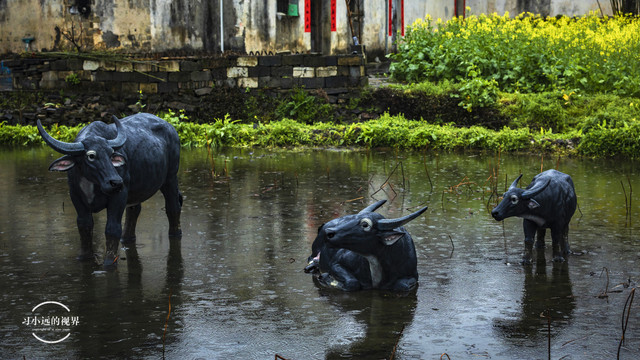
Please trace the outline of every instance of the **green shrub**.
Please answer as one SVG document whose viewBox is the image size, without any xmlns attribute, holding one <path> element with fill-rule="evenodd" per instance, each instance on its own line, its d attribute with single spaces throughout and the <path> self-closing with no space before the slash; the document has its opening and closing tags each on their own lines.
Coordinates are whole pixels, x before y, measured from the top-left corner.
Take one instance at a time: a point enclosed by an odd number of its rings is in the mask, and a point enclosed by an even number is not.
<svg viewBox="0 0 640 360">
<path fill-rule="evenodd" d="M 279 103 L 275 111 L 276 119 L 293 119 L 305 124 L 312 124 L 319 121 L 327 121 L 331 120 L 331 115 L 333 110 L 330 104 L 322 103 L 319 98 L 308 93 L 303 89 L 298 88 L 291 91 L 285 99 Z"/>
<path fill-rule="evenodd" d="M 640 156 L 640 122 L 636 121 L 626 124 L 620 127 L 612 128 L 602 125 L 592 129 L 588 133 L 584 134 L 578 148 L 579 152 L 584 155 L 591 156 L 624 156 L 632 158 L 636 158 Z"/>
<path fill-rule="evenodd" d="M 498 94 L 498 89 L 496 79 L 491 79 L 487 80 L 479 76 L 475 70 L 470 70 L 468 78 L 462 81 L 462 85 L 459 89 L 459 94 L 452 94 L 451 96 L 461 99 L 458 105 L 471 113 L 474 108 L 484 108 L 493 106 L 497 100 Z"/>
<path fill-rule="evenodd" d="M 433 24 L 432 18 L 420 19 L 408 28 L 406 36 L 398 42 L 398 53 L 388 55 L 393 61 L 390 67 L 390 74 L 396 79 L 408 82 L 418 82 L 429 80 L 436 83 L 446 79 L 457 82 L 464 82 L 470 67 L 474 67 L 478 75 L 487 81 L 495 80 L 499 89 L 508 92 L 519 92 L 570 91 L 589 93 L 610 93 L 629 96 L 640 96 L 640 42 L 636 40 L 640 29 L 640 19 L 633 17 L 602 18 L 594 13 L 579 18 L 557 17 L 543 18 L 522 14 L 511 20 L 507 12 L 503 17 L 495 14 L 490 15 L 470 16 L 465 19 L 455 18 L 446 22 L 439 20 Z"/>
</svg>

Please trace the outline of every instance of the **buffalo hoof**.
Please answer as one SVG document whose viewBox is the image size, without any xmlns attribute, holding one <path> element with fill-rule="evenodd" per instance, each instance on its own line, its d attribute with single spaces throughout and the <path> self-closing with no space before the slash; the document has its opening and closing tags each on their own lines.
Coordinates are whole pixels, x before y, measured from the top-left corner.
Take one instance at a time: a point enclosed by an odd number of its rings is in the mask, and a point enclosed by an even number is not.
<svg viewBox="0 0 640 360">
<path fill-rule="evenodd" d="M 532 265 L 532 259 L 529 257 L 523 257 L 521 261 L 521 264 L 524 265 Z"/>
<path fill-rule="evenodd" d="M 553 257 L 553 262 L 561 263 L 565 261 L 565 258 L 564 257 L 560 255 L 557 255 Z"/>
<path fill-rule="evenodd" d="M 304 268 L 304 272 L 307 273 L 314 273 L 319 272 L 319 269 L 318 262 L 314 260 L 313 260 L 308 263 L 308 265 Z"/>
<path fill-rule="evenodd" d="M 134 235 L 135 236 L 125 237 L 121 238 L 120 241 L 123 244 L 131 244 L 136 242 L 136 236 Z"/>
<path fill-rule="evenodd" d="M 316 280 L 318 285 L 325 288 L 336 289 L 343 291 L 348 291 L 341 282 L 338 281 L 333 278 L 330 274 L 326 273 L 321 273 L 323 274 L 314 275 L 314 279 Z"/>
<path fill-rule="evenodd" d="M 405 292 L 409 292 L 415 289 L 416 289 L 418 284 L 417 279 L 413 278 L 409 278 L 411 279 L 402 279 L 396 282 L 392 290 L 394 291 Z"/>
<path fill-rule="evenodd" d="M 105 256 L 103 263 L 103 267 L 107 270 L 115 269 L 117 267 L 117 263 L 119 259 L 119 256 L 118 256 L 112 252 L 109 251 Z"/>
</svg>

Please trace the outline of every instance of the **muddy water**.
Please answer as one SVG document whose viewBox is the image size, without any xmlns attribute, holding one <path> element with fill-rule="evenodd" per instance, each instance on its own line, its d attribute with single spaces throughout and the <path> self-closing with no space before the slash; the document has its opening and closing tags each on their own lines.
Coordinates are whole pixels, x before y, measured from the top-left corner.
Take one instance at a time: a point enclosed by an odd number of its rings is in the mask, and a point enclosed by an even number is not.
<svg viewBox="0 0 640 360">
<path fill-rule="evenodd" d="M 395 350 L 395 359 L 438 359 L 445 352 L 452 359 L 484 358 L 501 359 L 546 359 L 550 348 L 552 358 L 575 359 L 615 358 L 622 332 L 621 317 L 625 302 L 640 279 L 640 185 L 638 164 L 630 161 L 551 159 L 529 156 L 504 156 L 499 160 L 492 155 L 375 152 L 226 150 L 210 158 L 204 150 L 183 151 L 179 185 L 185 197 L 182 219 L 184 235 L 181 242 L 169 241 L 161 194 L 144 203 L 137 230 L 138 244 L 122 251 L 118 270 L 105 273 L 100 265 L 78 263 L 79 240 L 64 174 L 47 172 L 48 164 L 58 156 L 48 149 L 0 151 L 0 285 L 2 293 L 0 312 L 0 349 L 3 358 L 136 358 L 273 359 L 276 354 L 288 359 L 354 358 L 374 359 L 389 358 Z M 398 217 L 426 203 L 430 207 L 426 214 L 406 225 L 416 244 L 419 260 L 420 288 L 406 296 L 373 291 L 348 294 L 318 289 L 303 268 L 319 224 L 338 216 L 355 213 L 375 200 L 389 200 L 379 211 L 388 217 Z M 522 248 L 522 220 L 493 221 L 487 210 L 490 192 L 489 176 L 499 167 L 499 192 L 522 171 L 524 186 L 542 167 L 559 169 L 573 175 L 581 211 L 571 220 L 570 239 L 574 255 L 561 265 L 551 263 L 550 247 L 538 253 L 533 267 L 519 265 Z M 640 357 L 640 296 L 632 304 L 621 358 Z M 96 216 L 96 249 L 103 248 L 104 212 Z M 70 322 L 57 326 L 32 323 L 38 317 Z M 625 196 L 633 200 L 625 207 Z"/>
</svg>

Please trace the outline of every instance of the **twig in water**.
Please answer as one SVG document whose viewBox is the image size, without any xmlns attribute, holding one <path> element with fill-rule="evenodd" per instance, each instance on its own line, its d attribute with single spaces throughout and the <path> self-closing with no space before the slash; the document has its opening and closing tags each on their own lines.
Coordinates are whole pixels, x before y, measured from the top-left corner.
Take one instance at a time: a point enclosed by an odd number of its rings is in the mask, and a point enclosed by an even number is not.
<svg viewBox="0 0 640 360">
<path fill-rule="evenodd" d="M 544 154 L 542 154 L 541 157 L 541 162 L 540 173 L 544 172 L 543 171 L 543 169 L 544 165 L 543 167 L 544 159 Z"/>
<path fill-rule="evenodd" d="M 617 355 L 617 359 L 620 359 L 620 351 L 625 339 L 625 335 L 630 315 L 631 307 L 635 294 L 636 288 L 633 288 L 628 296 L 623 309 L 622 316 L 622 336 L 618 348 Z M 625 320 L 625 311 L 627 312 Z"/>
<path fill-rule="evenodd" d="M 580 213 L 580 218 L 579 218 L 580 220 L 583 216 L 583 214 L 580 208 L 579 203 L 577 205 L 578 210 Z"/>
<path fill-rule="evenodd" d="M 625 198 L 625 204 L 626 216 L 630 215 L 629 214 L 629 207 L 627 195 L 626 190 L 622 181 L 621 179 L 620 181 L 621 187 L 622 187 Z"/>
<path fill-rule="evenodd" d="M 608 294 L 609 276 L 609 272 L 608 268 L 604 267 L 601 273 L 602 276 L 602 272 L 606 272 L 607 280 L 604 292 L 601 293 L 596 297 L 601 298 L 608 298 Z"/>
<path fill-rule="evenodd" d="M 347 200 L 342 203 L 347 203 L 359 200 L 361 200 L 365 197 L 361 196 L 360 197 L 352 199 Z"/>
<path fill-rule="evenodd" d="M 548 359 L 551 360 L 551 321 L 550 310 L 548 309 L 547 308 L 545 312 L 542 313 L 544 314 L 546 313 L 545 317 L 547 318 L 548 326 Z"/>
<path fill-rule="evenodd" d="M 627 179 L 630 190 L 629 195 L 629 215 L 630 215 L 632 204 L 632 197 L 633 191 L 629 176 L 627 174 Z"/>
<path fill-rule="evenodd" d="M 167 318 L 166 316 L 165 322 L 163 336 L 162 340 L 163 342 L 163 360 L 165 357 L 165 346 L 166 334 L 168 325 L 168 321 L 171 313 L 171 298 L 172 292 L 170 289 L 169 293 L 168 310 Z"/>
<path fill-rule="evenodd" d="M 567 345 L 575 341 L 582 340 L 588 338 L 588 336 L 583 336 L 583 337 L 567 341 L 561 345 L 563 346 Z"/>
<path fill-rule="evenodd" d="M 406 325 L 403 325 L 399 333 L 395 344 L 391 354 L 389 360 L 393 360 L 396 353 L 399 342 L 403 334 L 403 333 L 405 326 Z"/>
<path fill-rule="evenodd" d="M 402 163 L 403 162 L 398 162 L 384 182 L 371 196 L 372 197 L 376 194 L 381 191 L 383 191 L 383 188 L 387 185 L 389 185 L 390 189 L 392 190 L 394 194 L 394 199 L 397 195 L 397 193 L 394 189 L 392 185 L 389 181 L 391 177 L 393 174 Z M 403 173 L 403 175 L 403 187 L 405 182 L 404 175 Z"/>
<path fill-rule="evenodd" d="M 440 360 L 442 360 L 444 357 L 445 355 L 447 359 L 451 360 L 451 359 L 447 353 L 443 353 L 440 357 Z"/>
<path fill-rule="evenodd" d="M 509 175 L 505 173 L 505 178 L 504 187 L 505 185 L 504 193 L 506 193 L 508 188 L 507 189 L 508 177 L 507 175 Z"/>
<path fill-rule="evenodd" d="M 451 236 L 452 235 L 448 235 L 449 238 L 452 245 L 452 253 L 455 249 L 455 248 L 453 240 Z"/>
<path fill-rule="evenodd" d="M 280 354 L 275 354 L 275 360 L 287 360 L 287 359 L 279 355 Z"/>
<path fill-rule="evenodd" d="M 427 166 L 426 159 L 426 155 L 427 154 L 423 155 L 423 162 L 425 170 L 428 180 L 430 184 L 430 191 L 433 192 L 433 184 L 431 179 L 429 173 Z"/>
</svg>

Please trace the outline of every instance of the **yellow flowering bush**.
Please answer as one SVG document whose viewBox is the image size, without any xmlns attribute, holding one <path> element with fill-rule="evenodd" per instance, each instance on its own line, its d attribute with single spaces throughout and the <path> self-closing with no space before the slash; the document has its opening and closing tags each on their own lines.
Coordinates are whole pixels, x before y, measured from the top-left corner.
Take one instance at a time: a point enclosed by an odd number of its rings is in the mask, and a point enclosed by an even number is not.
<svg viewBox="0 0 640 360">
<path fill-rule="evenodd" d="M 624 17 L 602 18 L 593 13 L 578 18 L 558 17 L 542 18 L 526 12 L 511 19 L 508 12 L 501 16 L 495 13 L 433 23 L 430 17 L 419 20 L 409 27 L 405 37 L 399 41 L 397 53 L 388 56 L 393 60 L 390 71 L 397 80 L 411 82 L 450 80 L 463 83 L 469 80 L 470 69 L 486 81 L 495 81 L 501 91 L 527 93 L 559 90 L 580 93 L 611 93 L 624 96 L 640 96 L 640 20 L 635 17 Z"/>
</svg>

